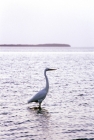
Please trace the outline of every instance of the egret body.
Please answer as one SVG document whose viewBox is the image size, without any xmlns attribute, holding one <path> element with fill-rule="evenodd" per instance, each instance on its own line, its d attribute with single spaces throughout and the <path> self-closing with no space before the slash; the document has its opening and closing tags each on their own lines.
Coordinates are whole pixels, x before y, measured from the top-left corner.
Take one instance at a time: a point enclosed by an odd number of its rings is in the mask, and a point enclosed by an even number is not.
<svg viewBox="0 0 94 140">
<path fill-rule="evenodd" d="M 42 102 L 45 98 L 49 90 L 49 83 L 48 78 L 46 74 L 47 71 L 57 70 L 55 69 L 46 68 L 44 71 L 44 75 L 46 80 L 46 85 L 44 89 L 40 91 L 27 102 L 29 103 L 34 102 L 38 102 L 39 104 L 39 109 L 41 109 L 41 104 Z"/>
</svg>

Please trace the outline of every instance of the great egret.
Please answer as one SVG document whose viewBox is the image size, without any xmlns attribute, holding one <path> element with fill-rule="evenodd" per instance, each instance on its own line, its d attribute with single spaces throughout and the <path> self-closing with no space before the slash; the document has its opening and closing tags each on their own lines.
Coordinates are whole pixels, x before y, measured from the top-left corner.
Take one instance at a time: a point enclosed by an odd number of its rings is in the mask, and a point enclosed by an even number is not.
<svg viewBox="0 0 94 140">
<path fill-rule="evenodd" d="M 57 70 L 55 69 L 46 68 L 44 71 L 44 75 L 46 80 L 46 87 L 42 90 L 40 91 L 27 102 L 29 103 L 34 102 L 38 102 L 39 104 L 39 109 L 41 109 L 41 104 L 43 100 L 44 100 L 48 92 L 49 88 L 49 83 L 48 78 L 46 74 L 47 71 Z"/>
</svg>

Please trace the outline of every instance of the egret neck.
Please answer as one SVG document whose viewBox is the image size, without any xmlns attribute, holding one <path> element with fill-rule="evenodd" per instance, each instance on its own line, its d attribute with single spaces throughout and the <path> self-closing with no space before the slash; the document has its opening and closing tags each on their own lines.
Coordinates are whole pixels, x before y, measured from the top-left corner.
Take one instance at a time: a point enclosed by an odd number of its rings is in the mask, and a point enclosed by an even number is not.
<svg viewBox="0 0 94 140">
<path fill-rule="evenodd" d="M 49 87 L 49 83 L 48 78 L 46 74 L 46 70 L 45 69 L 44 74 L 46 81 L 46 87 L 45 88 L 48 93 Z"/>
</svg>

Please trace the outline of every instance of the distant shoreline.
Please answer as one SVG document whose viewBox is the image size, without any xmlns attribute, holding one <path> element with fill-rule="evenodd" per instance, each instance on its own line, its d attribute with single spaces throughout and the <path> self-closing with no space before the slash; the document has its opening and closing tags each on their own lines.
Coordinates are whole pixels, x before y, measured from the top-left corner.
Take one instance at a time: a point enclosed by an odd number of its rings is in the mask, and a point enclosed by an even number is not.
<svg viewBox="0 0 94 140">
<path fill-rule="evenodd" d="M 0 46 L 11 47 L 16 47 L 14 46 L 20 47 L 18 46 L 23 47 L 27 47 L 25 46 L 30 47 L 72 47 L 68 44 L 60 44 L 54 43 L 52 44 L 0 44 Z"/>
</svg>

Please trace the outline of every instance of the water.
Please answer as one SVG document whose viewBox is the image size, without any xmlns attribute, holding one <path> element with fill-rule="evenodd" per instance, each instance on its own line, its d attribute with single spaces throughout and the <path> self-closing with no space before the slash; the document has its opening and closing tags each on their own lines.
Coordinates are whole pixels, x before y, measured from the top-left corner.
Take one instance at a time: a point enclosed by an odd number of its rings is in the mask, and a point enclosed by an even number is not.
<svg viewBox="0 0 94 140">
<path fill-rule="evenodd" d="M 82 48 L 81 46 L 81 48 L 79 47 L 24 47 L 26 46 L 22 47 L 17 46 L 19 47 L 13 47 L 7 46 L 9 47 L 0 46 L 0 52 L 11 52 L 15 51 L 16 52 L 94 52 L 94 47 L 89 47 L 91 48 L 85 47 Z"/>
<path fill-rule="evenodd" d="M 5 140 L 15 140 L 13 139 L 22 140 L 41 140 L 45 139 L 48 140 L 52 139 L 52 140 L 56 139 L 61 140 L 85 139 L 94 138 L 94 52 L 89 51 L 83 52 L 83 50 L 79 52 L 67 51 L 63 52 L 54 52 L 50 51 L 42 52 L 26 52 L 22 50 L 22 52 L 4 52 L 0 53 L 0 139 Z M 50 87 L 49 92 L 46 98 L 42 104 L 42 110 L 40 111 L 34 108 L 38 106 L 38 104 L 34 103 L 28 105 L 27 102 L 32 96 L 45 86 L 45 81 L 43 73 L 46 67 L 57 68 L 57 71 L 51 71 L 46 73 L 49 79 Z"/>
</svg>

